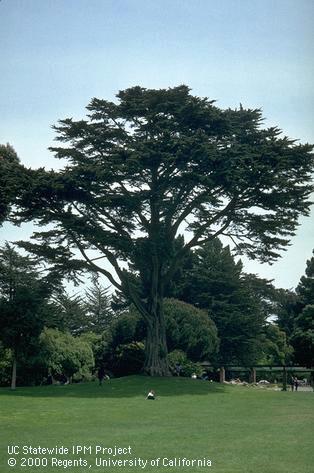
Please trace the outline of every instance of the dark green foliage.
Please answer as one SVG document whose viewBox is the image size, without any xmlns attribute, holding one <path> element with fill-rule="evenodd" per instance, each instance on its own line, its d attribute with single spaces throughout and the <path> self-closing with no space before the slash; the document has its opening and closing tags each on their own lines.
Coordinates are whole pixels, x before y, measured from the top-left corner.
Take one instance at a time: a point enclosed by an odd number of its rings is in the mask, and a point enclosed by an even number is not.
<svg viewBox="0 0 314 473">
<path fill-rule="evenodd" d="M 75 375 L 79 379 L 90 378 L 91 371 L 94 366 L 94 359 L 92 350 L 90 346 L 86 341 L 82 340 L 78 337 L 72 337 L 69 333 L 61 332 L 55 329 L 45 329 L 40 336 L 40 340 L 41 348 L 40 355 L 42 362 L 46 368 L 47 372 L 56 377 L 63 375 L 70 379 Z"/>
<path fill-rule="evenodd" d="M 104 366 L 107 371 L 117 376 L 124 376 L 128 374 L 137 373 L 141 371 L 143 367 L 144 358 L 142 356 L 144 352 L 144 345 L 142 342 L 146 335 L 145 327 L 143 321 L 137 312 L 131 308 L 130 311 L 121 314 L 118 318 L 114 319 L 105 332 L 103 332 L 100 348 L 98 355 L 97 366 Z"/>
<path fill-rule="evenodd" d="M 281 292 L 279 302 L 278 319 L 278 323 L 281 328 L 285 330 L 294 349 L 294 360 L 301 365 L 312 367 L 314 366 L 314 255 L 307 263 L 305 274 L 301 279 L 296 289 L 295 293 L 291 292 Z"/>
<path fill-rule="evenodd" d="M 293 352 L 293 348 L 289 345 L 287 340 L 287 336 L 285 332 L 279 329 L 277 325 L 273 323 L 269 323 L 265 325 L 260 342 L 261 352 L 261 357 L 259 361 L 260 364 L 271 365 L 275 366 L 278 365 L 284 365 L 288 364 L 292 359 Z"/>
<path fill-rule="evenodd" d="M 98 278 L 94 276 L 92 279 L 92 286 L 86 289 L 84 294 L 78 294 L 70 295 L 64 291 L 60 292 L 54 299 L 51 305 L 51 311 L 55 320 L 55 324 L 50 324 L 50 326 L 69 331 L 72 335 L 77 335 L 88 332 L 94 332 L 100 334 L 109 326 L 115 314 L 111 308 L 111 298 L 108 292 L 108 288 L 103 287 L 98 283 Z"/>
<path fill-rule="evenodd" d="M 215 359 L 218 349 L 219 343 L 216 326 L 205 311 L 203 311 L 189 304 L 173 299 L 165 299 L 164 306 L 166 321 L 166 327 L 167 343 L 169 351 L 178 349 L 184 352 L 189 359 L 193 361 L 210 360 Z"/>
<path fill-rule="evenodd" d="M 141 372 L 143 368 L 145 359 L 145 355 L 144 344 L 141 342 L 131 342 L 131 343 L 119 345 L 113 354 L 112 363 L 110 368 L 115 376 L 124 376 L 132 374 L 136 374 Z"/>
<path fill-rule="evenodd" d="M 311 259 L 307 261 L 306 266 L 305 275 L 301 277 L 300 281 L 296 289 L 296 294 L 299 296 L 300 302 L 303 306 L 310 305 L 314 305 L 314 250 L 313 255 Z"/>
<path fill-rule="evenodd" d="M 206 311 L 214 322 L 218 330 L 218 335 L 220 340 L 219 355 L 216 361 L 222 364 L 242 364 L 247 365 L 254 364 L 260 355 L 260 349 L 259 345 L 265 320 L 268 313 L 261 302 L 263 292 L 260 286 L 271 284 L 257 279 L 254 275 L 245 275 L 242 271 L 242 261 L 236 263 L 228 246 L 224 248 L 220 240 L 216 239 L 193 252 L 190 256 L 189 270 L 182 271 L 182 279 L 177 281 L 176 290 L 181 287 L 178 297 Z"/>
<path fill-rule="evenodd" d="M 86 313 L 86 318 L 88 325 L 89 330 L 94 332 L 99 333 L 103 332 L 106 328 L 108 328 L 113 319 L 115 315 L 111 307 L 111 297 L 108 291 L 110 288 L 104 288 L 99 282 L 97 276 L 92 277 L 92 286 L 88 288 L 85 292 L 84 299 L 84 309 Z"/>
<path fill-rule="evenodd" d="M 146 331 L 145 326 L 138 312 L 132 307 L 129 312 L 126 312 L 118 317 L 116 320 L 114 320 L 106 332 L 104 332 L 104 342 L 107 347 L 107 352 L 113 353 L 119 345 L 124 345 L 132 343 L 134 341 L 143 341 L 146 335 Z"/>
<path fill-rule="evenodd" d="M 98 368 L 102 364 L 103 358 L 104 348 L 106 345 L 104 341 L 103 335 L 97 334 L 93 332 L 86 332 L 81 334 L 79 338 L 83 342 L 87 343 L 90 347 L 93 353 L 93 355 L 95 362 L 95 367 Z"/>
<path fill-rule="evenodd" d="M 243 283 L 249 290 L 254 299 L 263 315 L 264 321 L 271 317 L 276 313 L 278 300 L 278 289 L 275 288 L 272 280 L 263 279 L 254 274 L 249 274 L 242 272 L 241 279 Z"/>
<path fill-rule="evenodd" d="M 162 303 L 166 288 L 191 248 L 200 246 L 222 234 L 229 236 L 236 244 L 238 252 L 263 261 L 274 261 L 294 233 L 300 215 L 308 215 L 313 163 L 312 146 L 298 144 L 281 134 L 277 127 L 262 129 L 262 112 L 257 109 L 221 110 L 210 100 L 192 96 L 188 87 L 183 85 L 174 88 L 155 90 L 134 87 L 118 93 L 116 103 L 94 98 L 87 107 L 89 114 L 86 120 L 63 119 L 55 129 L 61 146 L 52 148 L 57 157 L 69 161 L 62 171 L 20 170 L 20 187 L 15 200 L 18 209 L 14 216 L 19 221 L 36 220 L 40 225 L 51 224 L 53 229 L 36 235 L 39 244 L 23 244 L 28 249 L 47 258 L 61 271 L 69 273 L 88 269 L 102 274 L 136 306 L 146 323 L 147 336 L 145 369 L 147 373 L 154 375 L 168 375 L 166 339 Z M 181 247 L 176 245 L 176 237 L 182 226 L 191 231 L 191 239 Z M 112 271 L 100 263 L 104 257 L 112 266 Z M 77 258 L 74 249 L 79 250 L 82 259 Z M 128 263 L 132 271 L 127 271 L 123 263 Z"/>
<path fill-rule="evenodd" d="M 191 361 L 187 356 L 185 352 L 181 350 L 175 350 L 170 352 L 168 356 L 170 368 L 173 374 L 177 374 L 177 366 L 180 365 L 180 376 L 187 377 L 191 377 L 192 373 L 199 377 L 204 373 L 204 370 L 199 363 Z"/>
<path fill-rule="evenodd" d="M 301 313 L 296 317 L 295 322 L 295 327 L 291 337 L 291 343 L 294 348 L 295 352 L 295 357 L 298 362 L 303 366 L 314 367 L 314 305 L 307 304 L 303 309 Z"/>
<path fill-rule="evenodd" d="M 58 315 L 59 319 L 59 323 L 56 327 L 63 330 L 68 331 L 73 335 L 78 335 L 82 333 L 90 330 L 87 316 L 82 296 L 77 294 L 71 296 L 64 291 L 54 298 L 54 310 Z"/>
<path fill-rule="evenodd" d="M 10 384 L 11 378 L 12 364 L 12 360 L 11 351 L 8 349 L 3 347 L 2 343 L 0 341 L 0 386 L 6 386 Z"/>
<path fill-rule="evenodd" d="M 48 321 L 49 311 L 47 308 L 49 298 L 60 286 L 60 281 L 57 275 L 51 272 L 50 273 L 41 268 L 37 259 L 33 259 L 19 255 L 7 242 L 0 250 L 0 321 L 1 325 L 0 338 L 5 348 L 11 349 L 13 366 L 12 381 L 12 387 L 15 388 L 16 366 L 17 361 L 24 357 L 33 356 L 38 347 L 38 338 L 44 326 Z"/>
<path fill-rule="evenodd" d="M 173 299 L 165 299 L 164 304 L 167 343 L 170 351 L 179 350 L 185 352 L 189 359 L 197 361 L 203 359 L 210 359 L 215 358 L 219 343 L 216 327 L 205 312 L 186 303 Z M 146 328 L 140 315 L 132 306 L 129 311 L 119 316 L 111 325 L 109 329 L 104 335 L 104 359 L 107 368 L 111 370 L 116 374 L 122 372 L 120 368 L 116 368 L 120 362 L 117 358 L 123 347 L 132 347 L 133 342 L 141 342 L 145 340 L 146 336 Z M 123 374 L 130 374 L 132 371 L 126 372 L 123 368 Z"/>
<path fill-rule="evenodd" d="M 298 312 L 301 310 L 301 305 L 298 297 L 294 291 L 289 290 L 279 289 L 277 292 L 277 305 L 275 314 L 277 319 L 278 327 L 286 333 L 289 339 L 293 333 L 296 314 Z"/>
<path fill-rule="evenodd" d="M 16 187 L 18 184 L 19 179 L 17 179 L 17 176 L 19 160 L 15 151 L 9 144 L 5 145 L 0 145 L 0 225 L 7 217 L 9 213 L 11 205 L 15 197 Z"/>
</svg>

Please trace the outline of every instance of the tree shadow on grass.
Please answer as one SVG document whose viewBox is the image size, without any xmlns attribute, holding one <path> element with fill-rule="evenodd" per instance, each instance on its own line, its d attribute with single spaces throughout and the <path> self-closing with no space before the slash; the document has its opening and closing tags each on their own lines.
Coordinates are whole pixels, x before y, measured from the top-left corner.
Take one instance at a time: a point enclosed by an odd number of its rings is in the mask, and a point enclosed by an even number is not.
<svg viewBox="0 0 314 473">
<path fill-rule="evenodd" d="M 207 381 L 195 380 L 177 377 L 171 378 L 165 378 L 141 376 L 126 376 L 128 377 L 117 378 L 106 381 L 100 386 L 96 382 L 66 385 L 60 385 L 29 387 L 21 387 L 12 392 L 9 388 L 0 388 L 0 396 L 47 398 L 123 398 L 138 397 L 143 398 L 151 388 L 157 393 L 157 397 L 200 395 L 207 395 L 215 393 L 225 394 L 226 390 L 225 386 L 218 383 L 211 383 Z"/>
</svg>

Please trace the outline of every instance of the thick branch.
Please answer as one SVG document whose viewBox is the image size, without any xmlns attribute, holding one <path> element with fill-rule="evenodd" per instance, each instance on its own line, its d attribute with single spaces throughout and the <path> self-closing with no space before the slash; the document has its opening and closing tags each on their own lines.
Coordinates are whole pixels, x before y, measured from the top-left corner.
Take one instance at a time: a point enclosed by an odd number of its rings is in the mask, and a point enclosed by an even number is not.
<svg viewBox="0 0 314 473">
<path fill-rule="evenodd" d="M 190 242 L 185 245 L 186 248 L 189 249 L 200 244 L 200 239 L 203 234 L 207 229 L 221 218 L 228 214 L 228 212 L 229 212 L 235 208 L 238 198 L 238 196 L 234 196 L 236 197 L 233 197 L 225 208 L 216 214 L 213 218 L 206 222 L 198 228 Z M 228 219 L 228 225 L 221 228 L 225 229 L 230 225 L 231 219 Z"/>
<path fill-rule="evenodd" d="M 217 231 L 206 238 L 200 239 L 205 230 L 211 225 L 228 213 L 232 209 L 235 207 L 237 201 L 237 197 L 234 197 L 222 211 L 218 213 L 215 217 L 201 226 L 190 241 L 180 249 L 169 268 L 164 278 L 165 284 L 168 284 L 177 269 L 179 264 L 184 256 L 192 247 L 200 245 L 212 240 L 224 232 L 231 222 L 233 218 L 229 217 L 223 226 Z"/>
<path fill-rule="evenodd" d="M 100 272 L 105 275 L 108 279 L 117 289 L 122 290 L 122 286 L 114 279 L 110 272 L 100 267 L 93 262 L 93 260 L 88 257 L 83 247 L 78 240 L 71 231 L 70 235 L 72 239 L 76 245 L 82 255 L 91 268 L 98 272 Z"/>
<path fill-rule="evenodd" d="M 127 275 L 123 277 L 123 282 L 126 286 L 127 294 L 147 323 L 151 323 L 151 318 L 149 312 L 148 312 L 144 303 L 134 289 L 131 284 Z M 123 288 L 122 291 L 123 293 Z"/>
<path fill-rule="evenodd" d="M 171 228 L 171 235 L 174 237 L 180 225 L 191 213 L 198 205 L 202 200 L 208 193 L 209 192 L 205 191 L 193 198 L 190 203 L 186 205 L 185 209 L 183 211 Z"/>
<path fill-rule="evenodd" d="M 149 223 L 148 221 L 139 209 L 136 209 L 135 212 L 139 218 L 144 228 L 147 230 L 149 229 Z M 123 194 L 131 200 L 132 199 L 132 195 L 126 188 L 120 180 L 119 184 Z"/>
</svg>

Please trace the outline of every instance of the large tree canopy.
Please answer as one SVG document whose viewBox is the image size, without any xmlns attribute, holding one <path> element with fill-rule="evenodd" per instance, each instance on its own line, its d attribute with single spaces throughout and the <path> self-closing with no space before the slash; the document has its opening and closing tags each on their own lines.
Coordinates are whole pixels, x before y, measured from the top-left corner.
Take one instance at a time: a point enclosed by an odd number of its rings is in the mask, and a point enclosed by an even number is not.
<svg viewBox="0 0 314 473">
<path fill-rule="evenodd" d="M 309 213 L 310 178 L 313 167 L 312 146 L 298 144 L 285 136 L 276 127 L 262 129 L 262 111 L 255 109 L 221 110 L 209 99 L 192 96 L 187 85 L 163 90 L 152 90 L 136 87 L 117 93 L 117 103 L 94 98 L 87 107 L 89 114 L 86 120 L 76 121 L 70 118 L 63 120 L 55 127 L 57 138 L 63 145 L 52 148 L 57 157 L 69 163 L 60 171 L 28 170 L 28 182 L 23 181 L 23 188 L 14 203 L 20 208 L 16 215 L 20 222 L 35 219 L 41 225 L 54 225 L 53 229 L 36 235 L 40 245 L 26 245 L 28 249 L 41 253 L 56 263 L 76 269 L 86 267 L 103 274 L 136 305 L 147 325 L 146 361 L 145 368 L 148 373 L 160 375 L 168 374 L 166 341 L 162 304 L 164 289 L 173 276 L 186 252 L 222 234 L 231 237 L 240 252 L 263 261 L 273 261 L 287 244 L 297 225 L 298 217 Z M 183 245 L 175 245 L 175 238 L 184 228 L 189 231 L 190 239 Z M 113 271 L 106 269 L 90 250 L 95 250 L 112 265 Z M 127 271 L 125 263 L 132 265 L 140 276 L 141 286 L 134 282 L 131 272 Z M 81 263 L 73 251 L 74 247 L 81 253 Z"/>
</svg>

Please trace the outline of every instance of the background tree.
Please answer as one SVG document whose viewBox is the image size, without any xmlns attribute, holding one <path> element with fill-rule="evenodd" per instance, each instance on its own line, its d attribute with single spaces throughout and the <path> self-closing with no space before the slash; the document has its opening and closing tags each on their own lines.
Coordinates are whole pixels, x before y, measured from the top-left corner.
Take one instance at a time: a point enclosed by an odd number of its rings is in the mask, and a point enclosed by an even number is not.
<svg viewBox="0 0 314 473">
<path fill-rule="evenodd" d="M 311 259 L 306 262 L 305 275 L 302 276 L 298 285 L 296 289 L 296 292 L 299 298 L 299 303 L 303 305 L 302 309 L 307 305 L 314 305 L 314 250 L 313 255 Z"/>
<path fill-rule="evenodd" d="M 181 279 L 173 281 L 172 286 L 176 293 L 178 298 L 206 311 L 217 327 L 220 340 L 218 361 L 222 364 L 242 364 L 247 365 L 254 364 L 260 355 L 260 344 L 262 337 L 264 323 L 268 315 L 261 300 L 263 292 L 260 287 L 266 282 L 260 281 L 253 275 L 244 275 L 241 261 L 236 262 L 231 254 L 229 246 L 224 247 L 218 238 L 195 250 L 190 256 L 190 262 L 181 273 Z"/>
<path fill-rule="evenodd" d="M 21 186 L 16 202 L 20 210 L 14 216 L 21 221 L 35 220 L 41 225 L 49 223 L 55 226 L 53 230 L 35 234 L 40 245 L 25 244 L 26 248 L 47 257 L 65 267 L 89 268 L 102 274 L 135 305 L 146 323 L 147 331 L 145 371 L 152 375 L 165 375 L 169 374 L 163 304 L 164 291 L 189 250 L 202 245 L 220 235 L 228 235 L 236 244 L 238 251 L 263 261 L 273 261 L 287 244 L 296 227 L 299 215 L 308 215 L 310 203 L 308 197 L 312 189 L 310 182 L 313 169 L 312 146 L 298 144 L 283 135 L 277 127 L 262 129 L 262 111 L 255 109 L 221 110 L 209 99 L 192 96 L 188 87 L 183 85 L 174 88 L 157 90 L 134 87 L 117 93 L 118 103 L 94 98 L 87 108 L 89 112 L 87 120 L 76 121 L 69 119 L 62 120 L 55 128 L 62 146 L 52 148 L 58 158 L 68 160 L 68 165 L 60 171 L 29 170 L 24 172 L 23 179 L 28 177 L 27 185 Z M 176 235 L 184 226 L 192 236 L 180 249 L 175 246 Z M 134 271 L 126 271 L 126 262 L 136 269 L 141 285 L 134 284 Z M 113 267 L 110 271 L 101 262 L 104 257 Z M 82 259 L 78 262 L 73 250 L 79 249 Z"/>
<path fill-rule="evenodd" d="M 281 330 L 283 330 L 287 335 L 289 340 L 293 333 L 296 314 L 300 309 L 300 303 L 297 295 L 295 291 L 283 289 L 277 289 L 277 302 L 275 314 L 276 316 L 276 322 Z"/>
<path fill-rule="evenodd" d="M 0 250 L 0 322 L 1 326 L 0 337 L 4 347 L 10 349 L 12 353 L 12 371 L 11 388 L 15 390 L 16 384 L 16 378 L 17 362 L 19 358 L 31 352 L 35 349 L 38 338 L 46 322 L 46 306 L 50 296 L 60 282 L 57 276 L 53 273 L 46 274 L 39 270 L 39 264 L 38 260 L 19 255 L 7 242 Z"/>
<path fill-rule="evenodd" d="M 309 260 L 307 261 L 306 266 L 305 275 L 301 277 L 300 281 L 296 289 L 296 293 L 298 297 L 298 303 L 296 307 L 296 316 L 294 322 L 294 328 L 291 337 L 291 342 L 294 348 L 296 360 L 302 365 L 313 367 L 314 365 L 314 256 Z"/>
<path fill-rule="evenodd" d="M 277 314 L 278 296 L 278 290 L 273 284 L 273 280 L 270 280 L 258 277 L 256 274 L 246 273 L 242 272 L 241 277 L 242 283 L 247 287 L 255 301 L 258 305 L 260 311 L 262 312 L 264 321 L 266 321 L 273 317 Z"/>
<path fill-rule="evenodd" d="M 287 340 L 287 336 L 285 332 L 279 329 L 277 325 L 273 323 L 267 323 L 264 328 L 260 345 L 261 349 L 261 357 L 259 361 L 261 364 L 272 365 L 285 365 L 289 363 L 292 359 L 293 353 L 293 348 L 289 344 Z"/>
<path fill-rule="evenodd" d="M 11 353 L 10 349 L 6 348 L 5 349 L 3 345 L 0 341 L 0 386 L 6 386 L 11 382 L 12 376 L 12 360 Z"/>
<path fill-rule="evenodd" d="M 295 358 L 298 363 L 303 366 L 312 367 L 314 366 L 314 305 L 307 304 L 303 309 L 301 313 L 296 317 L 295 322 L 294 329 L 290 340 L 295 352 Z"/>
<path fill-rule="evenodd" d="M 109 326 L 115 315 L 111 307 L 111 297 L 109 293 L 109 287 L 105 288 L 100 284 L 97 276 L 92 276 L 92 286 L 88 288 L 85 292 L 84 299 L 84 307 L 86 314 L 88 325 L 89 330 L 97 333 L 101 333 Z"/>
<path fill-rule="evenodd" d="M 53 299 L 54 305 L 53 309 L 57 315 L 55 317 L 59 319 L 59 323 L 57 323 L 55 328 L 58 328 L 64 331 L 69 331 L 73 335 L 78 335 L 84 332 L 89 331 L 89 325 L 85 307 L 83 297 L 79 294 L 69 295 L 65 290 L 60 293 Z"/>
<path fill-rule="evenodd" d="M 0 145 L 0 225 L 5 219 L 9 215 L 10 206 L 13 200 L 14 200 L 17 182 L 16 174 L 15 174 L 18 170 L 19 159 L 13 147 L 8 144 L 6 145 Z"/>
<path fill-rule="evenodd" d="M 295 292 L 282 290 L 278 292 L 278 298 L 277 319 L 279 327 L 287 333 L 289 341 L 294 349 L 294 356 L 295 362 L 306 366 L 313 367 L 314 363 L 314 271 L 314 256 L 306 264 L 305 275 L 301 277 L 300 281 Z"/>
</svg>

